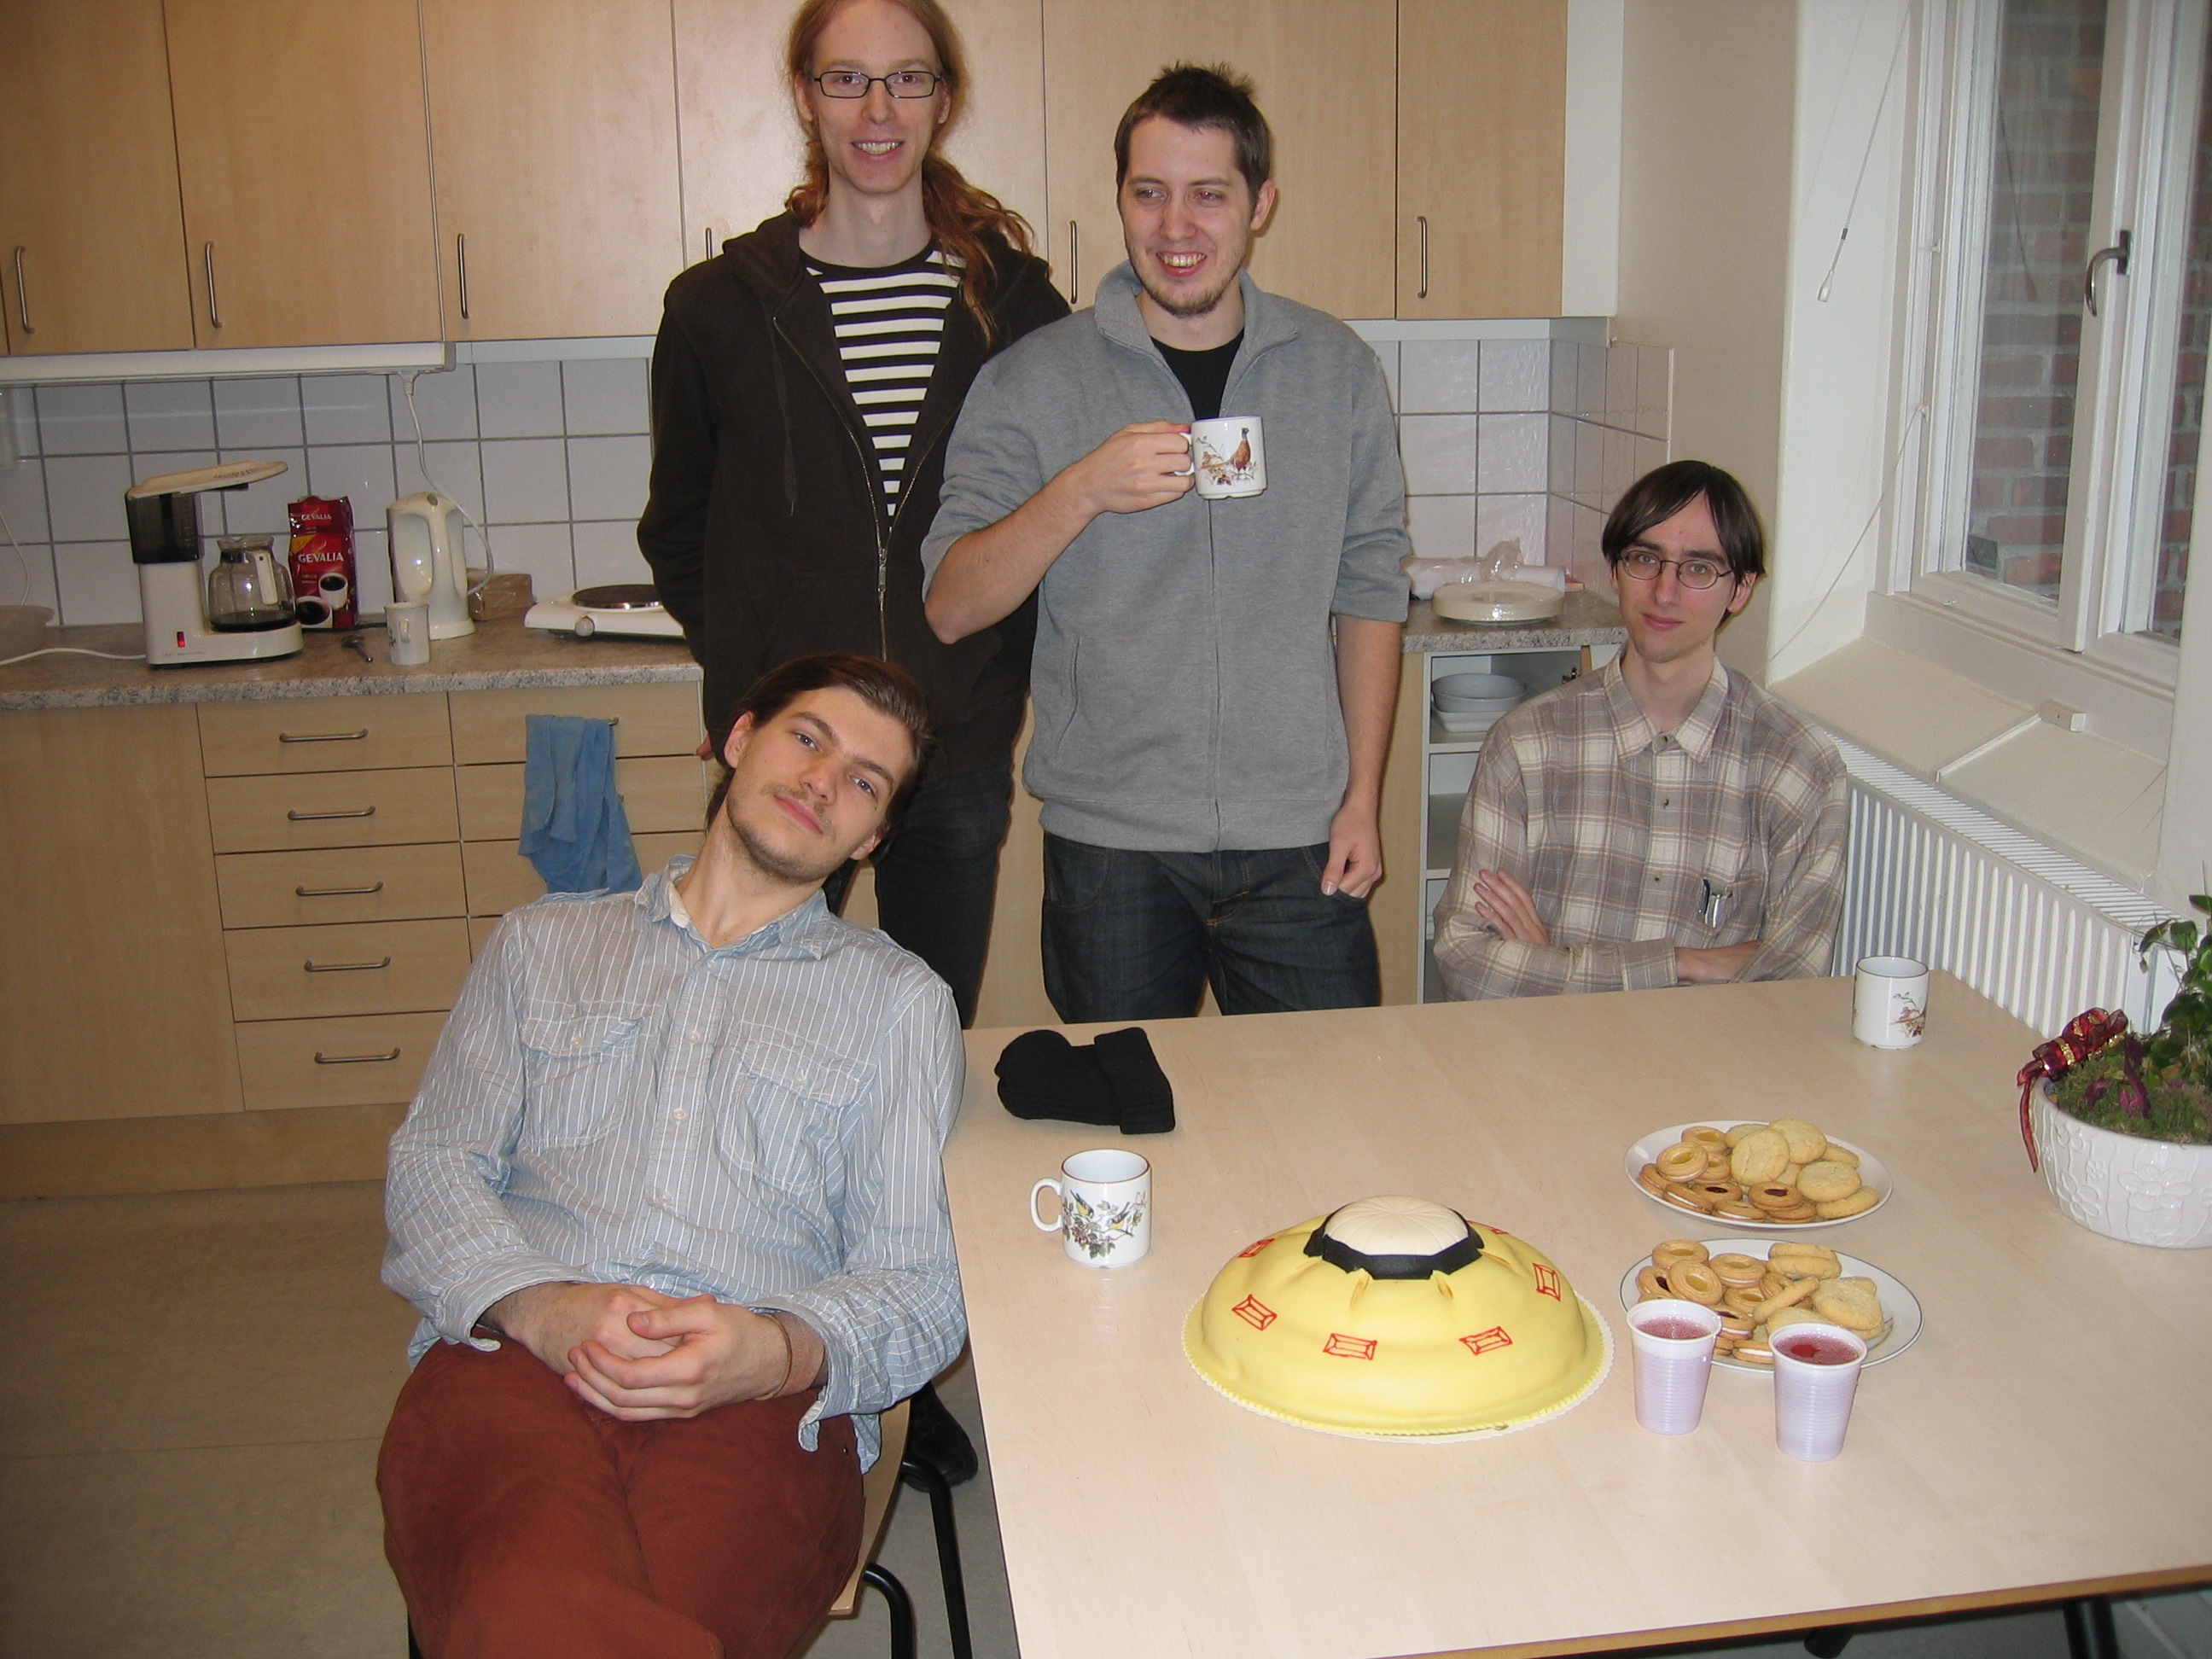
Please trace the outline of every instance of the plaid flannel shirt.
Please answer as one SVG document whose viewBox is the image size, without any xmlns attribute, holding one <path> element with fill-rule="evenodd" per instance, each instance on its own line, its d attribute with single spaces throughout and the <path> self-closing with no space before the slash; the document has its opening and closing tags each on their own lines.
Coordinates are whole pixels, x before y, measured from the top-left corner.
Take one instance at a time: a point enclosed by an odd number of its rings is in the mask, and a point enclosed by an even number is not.
<svg viewBox="0 0 2212 1659">
<path fill-rule="evenodd" d="M 1765 941 L 1741 979 L 1817 976 L 1828 972 L 1843 901 L 1848 822 L 1844 769 L 1832 744 L 1802 716 L 1717 661 L 1705 694 L 1676 733 L 1658 732 L 1642 712 L 1615 661 L 1602 671 L 1525 703 L 1498 721 L 1484 744 L 1464 811 L 1452 874 L 1435 914 L 1434 957 L 1452 996 L 1467 999 L 1644 988 L 1676 983 L 1674 950 Z M 1527 886 L 1553 943 L 1543 946 L 1505 939 L 1474 908 L 1476 872 L 1501 869 Z"/>
</svg>

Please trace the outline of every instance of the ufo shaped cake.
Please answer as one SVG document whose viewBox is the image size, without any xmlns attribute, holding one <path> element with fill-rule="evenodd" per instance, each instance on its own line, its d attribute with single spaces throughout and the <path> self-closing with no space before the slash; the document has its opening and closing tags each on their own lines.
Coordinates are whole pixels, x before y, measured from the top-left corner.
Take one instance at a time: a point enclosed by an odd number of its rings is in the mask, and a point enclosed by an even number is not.
<svg viewBox="0 0 2212 1659">
<path fill-rule="evenodd" d="M 1566 1411 L 1595 1389 L 1611 1367 L 1610 1331 L 1547 1257 L 1528 1243 L 1426 1200 L 1376 1196 L 1261 1238 L 1225 1265 L 1185 1322 L 1184 1351 L 1206 1381 L 1239 1406 L 1305 1427 L 1342 1435 L 1391 1438 L 1470 1437 L 1526 1426 Z"/>
</svg>

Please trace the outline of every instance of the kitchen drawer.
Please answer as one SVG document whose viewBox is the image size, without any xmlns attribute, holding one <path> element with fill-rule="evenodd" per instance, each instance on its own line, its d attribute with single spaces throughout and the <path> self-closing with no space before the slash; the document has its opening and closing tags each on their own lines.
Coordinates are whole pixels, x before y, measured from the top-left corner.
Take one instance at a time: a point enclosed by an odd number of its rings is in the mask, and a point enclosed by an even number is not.
<svg viewBox="0 0 2212 1659">
<path fill-rule="evenodd" d="M 519 853 L 519 840 L 470 842 L 462 848 L 470 913 L 472 916 L 495 917 L 539 898 L 547 890 L 533 866 Z M 702 831 L 692 830 L 632 835 L 633 848 L 643 873 L 651 875 L 674 855 L 697 853 L 703 839 Z"/>
<path fill-rule="evenodd" d="M 633 835 L 696 830 L 702 826 L 707 791 L 706 768 L 695 756 L 684 754 L 619 760 L 616 768 L 617 786 Z M 458 772 L 460 837 L 463 841 L 515 841 L 520 831 L 526 768 L 522 764 L 463 766 Z"/>
<path fill-rule="evenodd" d="M 215 860 L 224 927 L 233 929 L 410 920 L 463 915 L 466 910 L 459 846 L 450 843 L 223 855 Z"/>
<path fill-rule="evenodd" d="M 217 854 L 446 842 L 458 839 L 452 769 L 440 767 L 390 770 L 214 778 L 207 781 L 208 809 Z"/>
<path fill-rule="evenodd" d="M 225 935 L 234 1018 L 246 1021 L 441 1010 L 450 1008 L 469 967 L 468 932 L 464 921 L 453 919 L 234 931 Z"/>
<path fill-rule="evenodd" d="M 411 1101 L 447 1015 L 440 1012 L 348 1018 L 248 1022 L 234 1025 L 246 1104 L 248 1109 L 384 1104 Z"/>
<path fill-rule="evenodd" d="M 526 715 L 532 714 L 574 715 L 615 720 L 615 745 L 618 757 L 688 755 L 695 752 L 704 734 L 701 723 L 699 682 L 461 692 L 451 696 L 451 725 L 454 756 L 462 766 L 521 762 L 526 758 Z"/>
<path fill-rule="evenodd" d="M 202 760 L 206 776 L 215 776 L 428 767 L 450 764 L 453 753 L 445 695 L 356 696 L 304 700 L 259 700 L 204 703 L 198 708 Z"/>
</svg>

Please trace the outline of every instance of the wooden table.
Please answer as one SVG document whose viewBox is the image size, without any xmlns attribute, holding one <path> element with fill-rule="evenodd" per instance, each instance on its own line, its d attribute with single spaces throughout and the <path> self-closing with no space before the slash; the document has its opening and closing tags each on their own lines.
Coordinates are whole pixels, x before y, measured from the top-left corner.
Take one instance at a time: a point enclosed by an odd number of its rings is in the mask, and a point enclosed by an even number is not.
<svg viewBox="0 0 2212 1659">
<path fill-rule="evenodd" d="M 2035 1035 L 1956 981 L 1939 975 L 1924 1043 L 1885 1054 L 1850 1039 L 1848 980 L 1151 1024 L 1152 1041 L 1177 1092 L 1178 1131 L 1128 1141 L 1155 1165 L 1152 1255 L 1114 1273 L 1081 1269 L 1023 1216 L 1024 1194 L 1071 1152 L 1121 1139 L 1089 1127 L 1015 1121 L 997 1103 L 992 1065 L 1012 1031 L 971 1034 L 967 1102 L 945 1158 L 1014 1612 L 1026 1659 L 1111 1654 L 1326 1659 L 1484 1650 L 1544 1654 L 1733 1635 L 2212 1580 L 2212 1253 L 2129 1247 L 2065 1220 L 2024 1160 L 2012 1079 Z M 1664 1237 L 1726 1232 L 1649 1202 L 1621 1174 L 1628 1144 L 1668 1124 L 1788 1114 L 1806 1116 L 1887 1161 L 1897 1190 L 1880 1212 L 1812 1236 L 1887 1268 L 1917 1294 L 1927 1323 L 1915 1348 L 1864 1376 L 1847 1448 L 1835 1463 L 1801 1466 L 1776 1449 L 1767 1379 L 1717 1370 L 1699 1431 L 1674 1441 L 1637 1427 L 1625 1340 L 1607 1383 L 1571 1413 L 1533 1430 L 1480 1443 L 1422 1446 L 1331 1438 L 1249 1413 L 1211 1391 L 1180 1351 L 1181 1322 L 1222 1264 L 1255 1237 L 1365 1195 L 1401 1193 L 1437 1199 L 1537 1243 L 1624 1337 L 1617 1286 L 1626 1267 Z"/>
</svg>

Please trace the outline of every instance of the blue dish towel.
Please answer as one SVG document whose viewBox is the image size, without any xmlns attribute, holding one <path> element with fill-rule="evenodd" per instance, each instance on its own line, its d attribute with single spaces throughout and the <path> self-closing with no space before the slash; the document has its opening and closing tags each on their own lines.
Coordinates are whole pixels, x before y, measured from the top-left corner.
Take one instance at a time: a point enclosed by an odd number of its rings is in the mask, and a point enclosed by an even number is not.
<svg viewBox="0 0 2212 1659">
<path fill-rule="evenodd" d="M 520 849 L 553 892 L 635 890 L 642 882 L 623 805 L 616 789 L 613 727 L 605 720 L 532 714 L 526 717 L 527 746 Z"/>
</svg>

